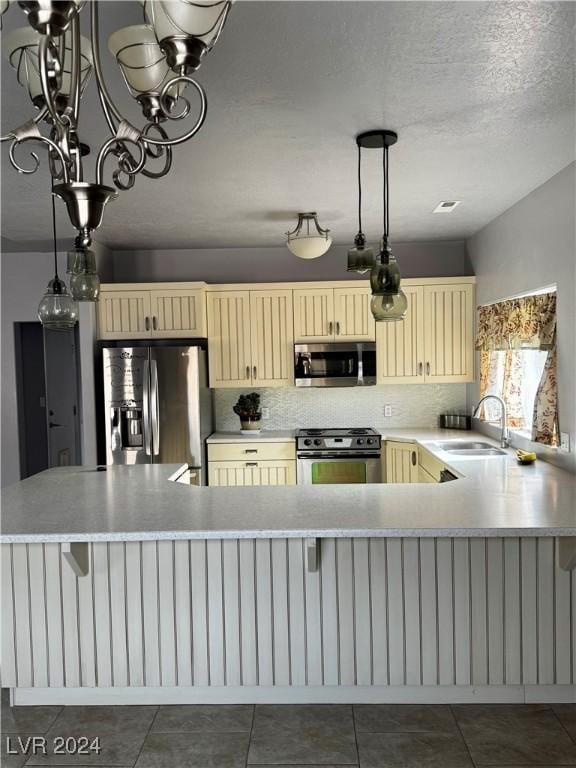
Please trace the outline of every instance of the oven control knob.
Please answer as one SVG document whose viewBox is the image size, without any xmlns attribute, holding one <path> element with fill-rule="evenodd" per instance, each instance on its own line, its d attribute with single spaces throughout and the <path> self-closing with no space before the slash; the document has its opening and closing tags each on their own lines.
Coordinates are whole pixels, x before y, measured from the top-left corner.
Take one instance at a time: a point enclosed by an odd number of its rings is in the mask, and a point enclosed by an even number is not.
<svg viewBox="0 0 576 768">
<path fill-rule="evenodd" d="M 357 440 L 357 444 L 360 445 L 361 445 L 365 442 L 364 441 L 362 438 L 358 438 Z"/>
<path fill-rule="evenodd" d="M 314 441 L 314 445 L 319 446 L 323 443 L 322 442 L 320 439 L 315 439 Z"/>
<path fill-rule="evenodd" d="M 373 438 L 368 438 L 367 440 L 367 444 L 371 445 L 375 442 Z"/>
<path fill-rule="evenodd" d="M 304 445 L 309 446 L 312 444 L 312 440 L 308 438 L 304 440 Z"/>
</svg>

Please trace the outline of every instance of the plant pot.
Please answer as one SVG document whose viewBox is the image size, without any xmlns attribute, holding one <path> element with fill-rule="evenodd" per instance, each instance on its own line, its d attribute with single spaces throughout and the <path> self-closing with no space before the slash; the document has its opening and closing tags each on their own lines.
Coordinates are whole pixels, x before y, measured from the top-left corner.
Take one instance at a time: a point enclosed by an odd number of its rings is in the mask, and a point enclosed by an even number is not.
<svg viewBox="0 0 576 768">
<path fill-rule="evenodd" d="M 242 432 L 259 432 L 261 429 L 261 414 L 256 415 L 244 415 L 240 417 L 241 429 Z"/>
</svg>

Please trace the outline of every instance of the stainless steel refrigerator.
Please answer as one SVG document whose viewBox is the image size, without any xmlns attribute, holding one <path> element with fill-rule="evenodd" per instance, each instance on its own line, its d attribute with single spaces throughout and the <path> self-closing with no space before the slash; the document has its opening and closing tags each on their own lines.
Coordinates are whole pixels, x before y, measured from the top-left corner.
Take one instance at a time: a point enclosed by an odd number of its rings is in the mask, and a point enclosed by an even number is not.
<svg viewBox="0 0 576 768">
<path fill-rule="evenodd" d="M 107 464 L 186 463 L 194 470 L 191 474 L 191 483 L 202 485 L 207 484 L 205 440 L 212 430 L 212 397 L 207 385 L 206 351 L 199 346 L 107 346 L 102 349 L 106 456 Z"/>
</svg>

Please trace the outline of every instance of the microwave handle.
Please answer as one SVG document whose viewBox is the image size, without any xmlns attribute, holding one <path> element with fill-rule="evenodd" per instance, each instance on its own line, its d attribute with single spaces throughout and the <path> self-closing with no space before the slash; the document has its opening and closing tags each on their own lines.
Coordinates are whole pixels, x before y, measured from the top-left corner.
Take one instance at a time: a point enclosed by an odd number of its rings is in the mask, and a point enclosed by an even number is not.
<svg viewBox="0 0 576 768">
<path fill-rule="evenodd" d="M 358 364 L 358 385 L 364 385 L 363 359 L 363 348 L 362 344 L 357 344 Z"/>
</svg>

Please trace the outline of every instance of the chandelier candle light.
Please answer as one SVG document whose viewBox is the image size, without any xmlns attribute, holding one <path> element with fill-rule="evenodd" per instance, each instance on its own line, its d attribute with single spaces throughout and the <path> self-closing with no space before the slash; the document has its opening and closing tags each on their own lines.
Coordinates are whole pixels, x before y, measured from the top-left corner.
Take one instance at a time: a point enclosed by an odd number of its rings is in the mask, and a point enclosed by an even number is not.
<svg viewBox="0 0 576 768">
<path fill-rule="evenodd" d="M 100 55 L 99 24 L 99 0 L 18 0 L 17 5 L 26 13 L 30 27 L 18 29 L 7 36 L 3 48 L 10 63 L 16 69 L 18 82 L 25 87 L 37 113 L 32 119 L 0 137 L 2 142 L 10 142 L 9 159 L 16 170 L 24 175 L 34 173 L 39 167 L 39 156 L 31 151 L 33 165 L 29 167 L 16 160 L 16 148 L 27 142 L 43 144 L 48 151 L 48 166 L 54 183 L 53 193 L 65 202 L 72 225 L 77 231 L 75 249 L 69 257 L 69 270 L 74 276 L 85 275 L 74 282 L 81 300 L 96 300 L 95 260 L 89 248 L 92 232 L 100 226 L 106 205 L 118 196 L 118 190 L 130 190 L 139 174 L 152 178 L 164 177 L 171 169 L 173 147 L 188 141 L 201 129 L 206 116 L 206 97 L 203 87 L 191 76 L 218 39 L 226 21 L 233 0 L 138 0 L 143 7 L 144 24 L 120 29 L 110 37 L 109 48 L 117 60 L 129 91 L 141 106 L 146 122 L 140 129 L 126 120 L 112 99 L 103 77 Z M 109 131 L 97 152 L 95 182 L 84 181 L 83 159 L 91 150 L 78 138 L 81 99 L 93 70 L 100 103 Z M 170 137 L 164 127 L 170 121 L 182 120 L 194 114 L 192 127 L 175 137 Z M 90 7 L 90 40 L 80 36 L 80 15 L 85 7 Z M 111 185 L 104 183 L 105 163 L 112 155 L 116 161 Z M 187 88 L 192 89 L 196 107 L 183 94 Z M 0 1 L 0 14 L 8 8 L 8 2 Z M 156 160 L 162 163 L 158 168 L 149 168 Z M 87 252 L 82 259 L 79 254 L 83 249 Z M 46 127 L 46 136 L 41 131 L 40 126 Z"/>
<path fill-rule="evenodd" d="M 401 276 L 398 264 L 392 252 L 389 237 L 389 172 L 388 149 L 397 142 L 397 133 L 387 130 L 373 130 L 360 134 L 356 139 L 360 155 L 360 148 L 382 149 L 383 191 L 383 232 L 379 254 L 371 267 L 370 278 L 372 295 L 371 310 L 376 321 L 396 321 L 404 319 L 407 309 L 407 298 L 400 286 Z M 365 240 L 359 225 L 359 233 L 354 240 L 358 247 L 350 250 L 348 264 L 355 267 L 354 271 L 367 271 L 366 267 L 370 266 L 370 258 L 360 260 L 358 240 L 361 234 L 361 244 L 364 248 Z M 358 199 L 361 205 L 361 194 Z"/>
</svg>

